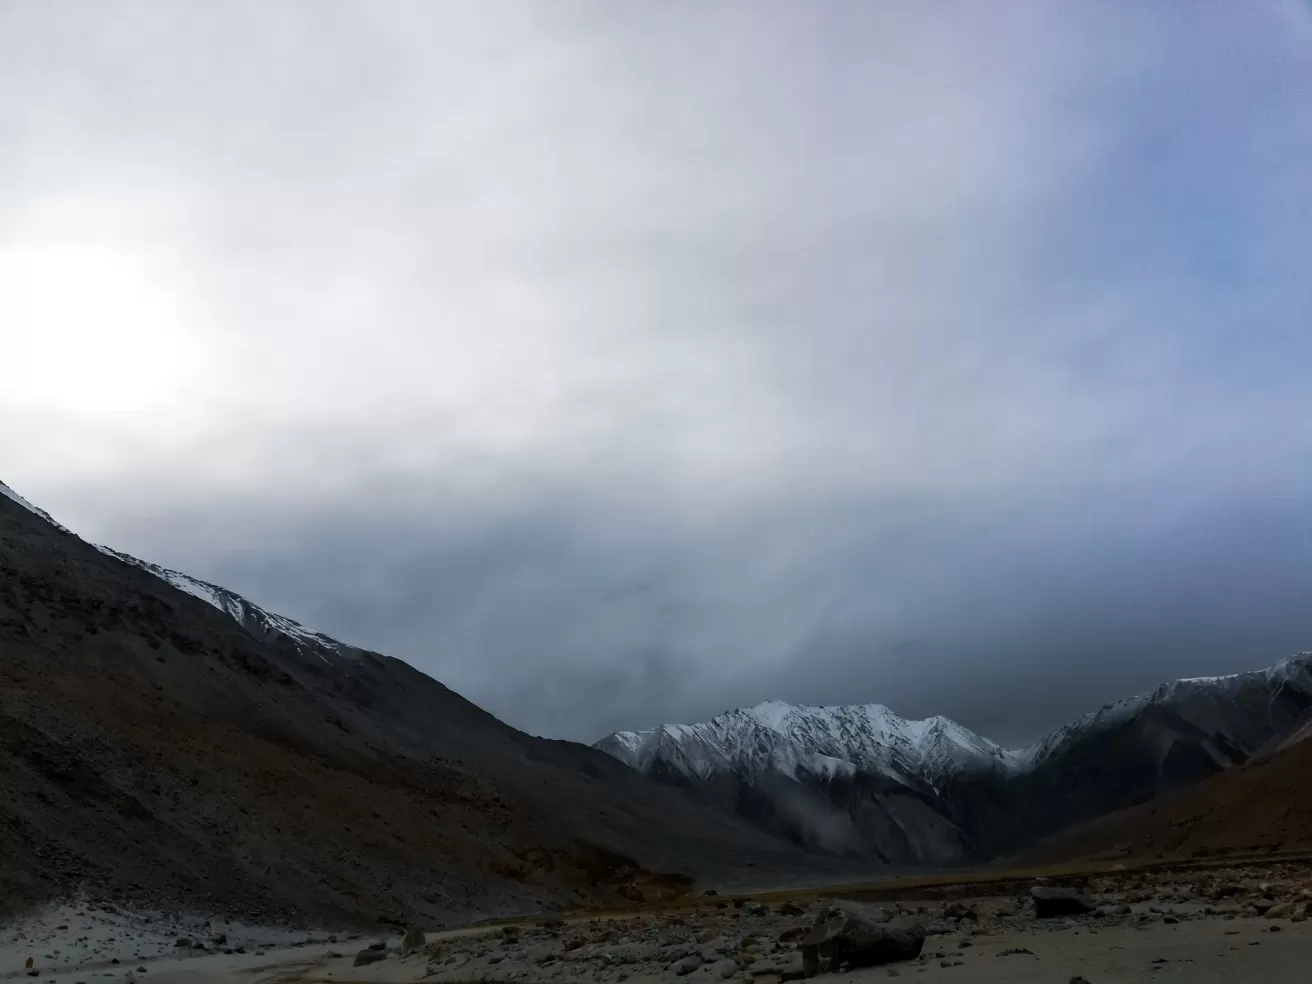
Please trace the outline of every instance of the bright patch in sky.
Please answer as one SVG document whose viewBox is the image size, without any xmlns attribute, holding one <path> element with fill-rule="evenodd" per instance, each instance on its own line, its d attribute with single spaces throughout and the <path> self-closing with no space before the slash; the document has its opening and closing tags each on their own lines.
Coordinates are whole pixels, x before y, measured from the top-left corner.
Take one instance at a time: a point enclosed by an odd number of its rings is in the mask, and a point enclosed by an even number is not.
<svg viewBox="0 0 1312 984">
<path fill-rule="evenodd" d="M 54 412 L 83 426 L 100 427 L 146 423 L 154 413 L 174 413 L 184 408 L 188 390 L 209 356 L 204 337 L 186 315 L 167 263 L 147 254 L 88 242 L 37 239 L 0 244 L 0 324 L 4 324 L 8 360 L 23 370 L 6 377 L 0 405 L 9 412 Z"/>
</svg>

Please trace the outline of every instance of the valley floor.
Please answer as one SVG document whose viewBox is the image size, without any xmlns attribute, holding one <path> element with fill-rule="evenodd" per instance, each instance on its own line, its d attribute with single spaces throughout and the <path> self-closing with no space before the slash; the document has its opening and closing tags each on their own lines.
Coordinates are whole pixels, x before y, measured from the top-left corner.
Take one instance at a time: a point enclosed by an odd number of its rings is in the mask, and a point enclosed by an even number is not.
<svg viewBox="0 0 1312 984">
<path fill-rule="evenodd" d="M 289 933 L 166 916 L 132 917 L 90 906 L 62 908 L 12 924 L 0 932 L 0 976 L 27 981 L 26 957 L 32 956 L 39 980 L 68 984 L 363 984 L 499 982 L 629 984 L 670 981 L 711 982 L 724 980 L 768 984 L 801 978 L 801 959 L 788 931 L 810 926 L 826 903 L 822 892 L 745 898 L 701 898 L 677 908 L 513 922 L 428 934 L 425 944 L 405 953 L 399 937 Z M 1036 920 L 1020 879 L 875 887 L 841 894 L 874 897 L 901 920 L 921 922 L 931 933 L 918 960 L 841 973 L 854 984 L 907 976 L 921 982 L 1065 984 L 1080 976 L 1091 984 L 1144 981 L 1213 984 L 1233 981 L 1306 982 L 1312 966 L 1312 862 L 1288 860 L 1274 863 L 1188 866 L 1173 870 L 1097 872 L 1084 887 L 1099 909 L 1081 918 Z M 374 962 L 354 966 L 361 951 L 369 952 Z"/>
</svg>

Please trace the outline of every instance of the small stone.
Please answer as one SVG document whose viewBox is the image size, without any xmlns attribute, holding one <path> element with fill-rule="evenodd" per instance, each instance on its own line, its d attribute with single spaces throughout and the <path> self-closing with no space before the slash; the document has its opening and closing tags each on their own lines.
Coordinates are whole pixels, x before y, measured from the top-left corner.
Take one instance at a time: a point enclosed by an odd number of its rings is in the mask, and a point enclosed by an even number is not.
<svg viewBox="0 0 1312 984">
<path fill-rule="evenodd" d="M 685 976 L 692 973 L 701 967 L 703 962 L 700 956 L 695 954 L 683 958 L 675 963 L 672 968 L 678 976 Z"/>
<path fill-rule="evenodd" d="M 736 961 L 729 959 L 723 959 L 712 965 L 711 970 L 712 974 L 726 980 L 731 978 L 737 973 L 738 967 Z"/>
</svg>

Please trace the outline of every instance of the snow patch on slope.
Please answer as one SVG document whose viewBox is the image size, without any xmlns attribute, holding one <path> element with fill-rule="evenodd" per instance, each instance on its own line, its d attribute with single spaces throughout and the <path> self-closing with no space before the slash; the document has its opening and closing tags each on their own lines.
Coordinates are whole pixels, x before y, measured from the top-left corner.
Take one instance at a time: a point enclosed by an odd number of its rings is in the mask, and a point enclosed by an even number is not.
<svg viewBox="0 0 1312 984">
<path fill-rule="evenodd" d="M 361 650 L 309 629 L 292 619 L 267 611 L 228 589 L 143 560 L 102 545 L 92 545 L 102 553 L 147 572 L 174 587 L 207 603 L 236 621 L 257 637 L 265 638 L 272 634 L 284 635 L 302 646 L 312 647 L 319 658 L 332 665 L 324 651 L 351 658 Z M 73 534 L 49 515 L 20 496 L 5 484 L 0 482 L 0 494 L 63 532 Z"/>
<path fill-rule="evenodd" d="M 20 496 L 4 483 L 0 482 L 0 494 L 64 532 L 70 532 L 67 528 L 58 523 L 47 513 Z"/>
<path fill-rule="evenodd" d="M 102 545 L 95 545 L 97 550 L 149 573 L 182 591 L 203 601 L 259 634 L 274 632 L 287 636 L 298 642 L 311 644 L 321 659 L 330 662 L 320 650 L 325 649 L 340 651 L 344 648 L 337 640 L 309 629 L 294 620 L 265 610 L 232 591 L 174 570 L 151 563 Z"/>
</svg>

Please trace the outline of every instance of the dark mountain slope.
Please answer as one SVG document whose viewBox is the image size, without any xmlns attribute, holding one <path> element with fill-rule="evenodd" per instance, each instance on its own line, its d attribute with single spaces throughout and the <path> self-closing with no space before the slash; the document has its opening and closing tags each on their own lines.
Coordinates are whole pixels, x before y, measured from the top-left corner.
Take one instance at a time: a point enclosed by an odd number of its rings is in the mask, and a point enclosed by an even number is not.
<svg viewBox="0 0 1312 984">
<path fill-rule="evenodd" d="M 1150 803 L 1119 811 L 1068 831 L 1029 852 L 1028 861 L 1039 863 L 1095 858 L 1196 858 L 1292 851 L 1312 851 L 1312 741 L 1300 740 L 1269 755 L 1227 770 L 1193 786 Z"/>
<path fill-rule="evenodd" d="M 8 906 L 34 903 L 76 890 L 160 902 L 164 893 L 177 902 L 265 918 L 298 912 L 306 917 L 361 922 L 384 916 L 409 921 L 642 896 L 669 888 L 645 869 L 716 876 L 749 859 L 795 872 L 809 862 L 785 844 L 583 746 L 526 737 L 400 661 L 303 633 L 254 630 L 136 565 L 106 554 L 0 495 L 0 886 Z"/>
</svg>

